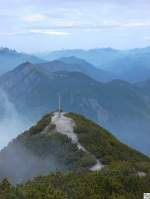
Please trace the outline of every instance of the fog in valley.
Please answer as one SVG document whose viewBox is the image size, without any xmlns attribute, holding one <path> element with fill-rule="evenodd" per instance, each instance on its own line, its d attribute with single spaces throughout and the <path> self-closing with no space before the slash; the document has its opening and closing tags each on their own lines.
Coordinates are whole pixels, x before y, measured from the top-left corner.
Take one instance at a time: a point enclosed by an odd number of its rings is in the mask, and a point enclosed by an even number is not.
<svg viewBox="0 0 150 199">
<path fill-rule="evenodd" d="M 15 142 L 9 144 L 7 149 L 5 148 L 1 151 L 0 158 L 2 160 L 4 160 L 0 162 L 0 180 L 6 177 L 8 178 L 10 182 L 14 184 L 19 183 L 25 182 L 26 181 L 32 179 L 32 177 L 42 175 L 47 175 L 50 173 L 48 172 L 64 171 L 66 168 L 60 164 L 57 160 L 52 154 L 48 154 L 47 156 L 43 158 L 38 156 L 28 149 L 21 144 Z"/>
<path fill-rule="evenodd" d="M 29 128 L 29 124 L 28 124 L 24 121 L 22 116 L 20 116 L 18 112 L 17 112 L 15 107 L 13 103 L 9 100 L 7 94 L 3 91 L 5 90 L 0 89 L 0 149 L 2 149 L 5 145 L 6 147 L 8 143 L 19 134 L 24 131 L 28 126 Z"/>
</svg>

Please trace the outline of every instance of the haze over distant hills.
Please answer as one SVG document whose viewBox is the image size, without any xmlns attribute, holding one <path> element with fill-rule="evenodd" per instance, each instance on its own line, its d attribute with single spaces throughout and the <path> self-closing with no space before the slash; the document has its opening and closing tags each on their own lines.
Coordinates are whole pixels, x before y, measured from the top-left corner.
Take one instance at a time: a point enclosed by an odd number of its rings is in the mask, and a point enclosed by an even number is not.
<svg viewBox="0 0 150 199">
<path fill-rule="evenodd" d="M 24 120 L 24 116 L 28 119 L 30 124 L 38 119 L 47 112 L 55 109 L 57 105 L 57 94 L 61 92 L 63 103 L 63 108 L 67 111 L 72 111 L 83 114 L 94 120 L 110 130 L 124 142 L 142 151 L 147 154 L 150 154 L 147 149 L 149 146 L 150 111 L 149 78 L 149 58 L 150 48 L 140 49 L 136 49 L 125 51 L 116 50 L 109 48 L 104 49 L 95 49 L 87 51 L 81 50 L 73 50 L 54 52 L 50 54 L 52 61 L 40 63 L 43 60 L 29 55 L 17 53 L 18 52 L 7 49 L 1 49 L 1 54 L 4 54 L 4 59 L 10 61 L 16 57 L 17 61 L 31 58 L 36 64 L 26 62 L 16 67 L 13 65 L 7 67 L 9 68 L 16 68 L 0 77 L 0 86 L 7 97 L 7 99 L 13 106 L 15 111 L 19 112 L 19 117 Z M 3 118 L 4 109 L 3 104 L 4 97 L 2 95 L 0 99 L 1 118 Z M 107 68 L 108 71 L 94 67 L 94 60 L 101 64 L 100 68 Z M 133 82 L 137 80 L 141 82 L 134 84 L 129 83 L 123 80 L 127 79 Z M 103 67 L 102 63 L 105 63 L 107 67 Z M 91 60 L 93 64 L 90 64 Z"/>
<path fill-rule="evenodd" d="M 8 94 L 9 98 L 16 108 L 18 112 L 24 116 L 28 117 L 31 121 L 35 121 L 49 111 L 57 109 L 58 93 L 61 93 L 62 101 L 62 105 L 65 111 L 70 111 L 83 114 L 106 127 L 110 130 L 119 138 L 126 143 L 138 149 L 147 154 L 149 154 L 148 148 L 150 147 L 149 140 L 150 136 L 149 132 L 150 126 L 150 98 L 142 89 L 137 87 L 137 86 L 121 80 L 114 80 L 108 83 L 101 83 L 80 72 L 70 72 L 64 71 L 52 72 L 40 64 L 36 65 L 28 63 L 24 63 L 12 71 L 4 75 L 0 79 L 0 84 L 4 91 Z"/>
<path fill-rule="evenodd" d="M 72 70 L 72 67 L 74 71 L 74 67 L 78 68 L 78 72 L 85 72 L 86 69 L 86 74 L 90 76 L 99 81 L 105 81 L 103 82 L 109 81 L 113 79 L 119 79 L 127 81 L 133 83 L 149 79 L 150 75 L 150 47 L 140 49 L 122 50 L 118 50 L 110 48 L 101 48 L 86 50 L 66 50 L 56 51 L 48 53 L 39 54 L 35 56 L 24 53 L 20 53 L 14 50 L 11 50 L 7 48 L 0 48 L 0 74 L 4 73 L 12 69 L 18 65 L 28 61 L 32 63 L 42 63 L 50 61 L 58 60 L 70 65 L 71 65 L 69 69 L 69 65 L 67 70 Z M 78 65 L 82 65 L 82 70 Z M 95 67 L 99 68 L 99 72 Z M 59 68 L 57 63 L 58 70 Z"/>
<path fill-rule="evenodd" d="M 38 63 L 45 62 L 42 59 L 38 58 L 35 56 L 24 53 L 20 53 L 14 50 L 13 50 L 6 48 L 0 48 L 0 75 L 13 69 L 13 68 L 26 61 L 30 61 L 32 63 Z"/>
<path fill-rule="evenodd" d="M 116 50 L 111 48 L 96 48 L 98 49 L 82 50 L 83 49 L 65 50 L 55 51 L 44 53 L 38 54 L 38 56 L 46 60 L 51 60 L 58 59 L 64 57 L 69 57 L 74 56 L 85 60 L 92 64 L 93 64 L 98 67 L 100 67 L 107 63 L 111 62 L 112 61 L 117 58 L 119 58 L 122 54 L 120 50 Z"/>
<path fill-rule="evenodd" d="M 75 56 L 79 58 L 83 59 L 101 69 L 112 72 L 120 79 L 125 80 L 132 82 L 136 82 L 146 80 L 149 76 L 150 78 L 150 47 L 146 47 L 148 48 L 139 49 L 123 50 L 118 50 L 110 48 L 101 48 L 86 50 L 79 50 L 81 49 L 73 50 L 63 50 L 51 52 L 52 53 L 39 54 L 40 57 L 45 59 L 47 60 L 51 60 L 58 59 L 62 57 L 66 57 Z"/>
<path fill-rule="evenodd" d="M 65 58 L 60 58 L 60 59 L 45 63 L 39 64 L 37 65 L 42 68 L 42 67 L 49 72 L 65 71 L 70 72 L 80 72 L 89 76 L 98 81 L 103 82 L 107 82 L 112 80 L 116 78 L 116 77 L 113 73 L 105 71 L 101 69 L 96 68 L 96 67 L 91 64 L 90 64 L 86 61 L 82 59 L 74 57 L 63 57 Z"/>
</svg>

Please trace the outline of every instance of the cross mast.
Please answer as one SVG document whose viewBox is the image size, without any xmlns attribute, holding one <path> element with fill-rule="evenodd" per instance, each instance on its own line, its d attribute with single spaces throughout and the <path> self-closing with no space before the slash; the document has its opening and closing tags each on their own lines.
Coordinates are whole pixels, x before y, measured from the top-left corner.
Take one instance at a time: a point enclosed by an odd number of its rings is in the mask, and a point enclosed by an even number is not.
<svg viewBox="0 0 150 199">
<path fill-rule="evenodd" d="M 59 118 L 61 117 L 61 97 L 59 92 L 58 97 L 58 106 Z"/>
</svg>

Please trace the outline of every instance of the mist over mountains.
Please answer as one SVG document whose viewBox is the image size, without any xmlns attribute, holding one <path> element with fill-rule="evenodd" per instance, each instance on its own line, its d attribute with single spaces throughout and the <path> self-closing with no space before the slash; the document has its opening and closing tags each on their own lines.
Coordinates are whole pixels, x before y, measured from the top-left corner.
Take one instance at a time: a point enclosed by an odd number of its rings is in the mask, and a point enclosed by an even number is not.
<svg viewBox="0 0 150 199">
<path fill-rule="evenodd" d="M 110 81 L 114 79 L 116 79 L 116 77 L 112 72 L 108 72 L 104 70 L 96 68 L 96 67 L 86 61 L 82 59 L 77 58 L 72 56 L 73 57 L 63 57 L 60 59 L 51 61 L 44 64 L 39 64 L 40 67 L 44 67 L 45 70 L 48 70 L 48 72 L 66 71 L 71 72 L 80 72 L 87 75 L 96 80 L 102 82 L 106 82 Z"/>
<path fill-rule="evenodd" d="M 9 99 L 5 91 L 1 89 L 0 90 L 0 113 L 1 111 L 0 118 L 0 137 L 1 135 L 0 144 L 0 149 L 7 145 L 12 139 L 22 131 L 26 129 L 29 124 L 27 126 L 27 122 L 23 120 L 23 118 L 17 111 L 15 106 Z"/>
<path fill-rule="evenodd" d="M 38 54 L 35 56 L 24 53 L 20 53 L 14 50 L 11 50 L 7 48 L 0 48 L 0 75 L 8 71 L 13 69 L 20 64 L 24 62 L 39 63 L 43 63 L 45 62 L 58 60 L 72 65 L 73 66 L 69 68 L 74 68 L 75 64 L 77 70 L 77 66 L 82 65 L 82 70 L 86 68 L 86 73 L 88 70 L 88 75 L 92 75 L 92 77 L 104 82 L 109 81 L 113 79 L 118 79 L 128 81 L 133 83 L 141 81 L 144 81 L 149 78 L 150 74 L 150 47 L 145 48 L 126 50 L 119 50 L 111 48 L 101 48 L 86 50 L 79 49 L 71 50 L 63 50 Z M 99 71 L 96 69 L 98 67 Z"/>
<path fill-rule="evenodd" d="M 149 146 L 150 110 L 150 101 L 148 85 L 149 73 L 149 48 L 123 51 L 107 48 L 105 49 L 95 49 L 87 51 L 81 50 L 70 50 L 54 52 L 47 55 L 48 57 L 40 56 L 43 58 L 53 60 L 46 62 L 40 63 L 42 59 L 38 59 L 36 64 L 30 62 L 26 62 L 16 67 L 12 66 L 13 70 L 9 67 L 8 67 L 10 71 L 0 77 L 0 86 L 5 94 L 5 95 L 15 111 L 11 111 L 14 113 L 12 117 L 4 117 L 11 120 L 14 127 L 18 125 L 15 129 L 13 134 L 17 135 L 18 129 L 24 129 L 23 126 L 28 127 L 46 113 L 57 109 L 58 93 L 61 93 L 62 101 L 62 106 L 65 111 L 71 111 L 85 115 L 96 122 L 101 124 L 106 128 L 113 132 L 120 140 L 149 155 Z M 1 130 L 6 126 L 7 120 L 2 118 L 2 113 L 1 116 Z M 6 112 L 7 109 L 3 103 L 1 103 L 1 113 Z M 2 53 L 7 54 L 8 53 L 19 55 L 16 51 L 12 52 L 7 49 Z M 123 80 L 129 77 L 131 81 L 130 83 Z M 139 82 L 135 84 L 131 83 L 132 82 L 140 80 Z M 97 60 L 97 66 L 95 66 L 94 60 Z M 4 97 L 5 96 L 1 95 L 1 102 Z M 5 55 L 4 58 L 9 60 Z M 24 121 L 22 125 L 22 120 Z"/>
<path fill-rule="evenodd" d="M 118 50 L 110 48 L 101 48 L 86 50 L 77 49 L 73 50 L 64 50 L 56 51 L 48 53 L 39 54 L 40 57 L 45 59 L 46 60 L 51 60 L 58 59 L 62 57 L 67 57 L 74 56 L 85 60 L 98 68 L 108 71 L 114 74 L 119 79 L 120 79 L 132 82 L 136 82 L 146 80 L 150 75 L 150 47 L 146 47 L 148 48 L 135 49 L 127 50 Z"/>
<path fill-rule="evenodd" d="M 59 60 L 57 60 L 43 64 L 32 64 L 27 62 L 17 67 L 13 70 L 0 77 L 0 85 L 9 97 L 19 113 L 33 123 L 46 113 L 57 109 L 58 97 L 58 93 L 61 93 L 62 101 L 62 108 L 66 111 L 70 111 L 83 114 L 100 124 L 111 131 L 120 139 L 124 142 L 149 155 L 149 145 L 150 111 L 150 99 L 143 89 L 142 89 L 136 85 L 120 80 L 115 80 L 105 83 L 99 82 L 86 75 L 87 71 L 91 74 L 82 64 L 78 65 L 67 64 Z M 90 71 L 93 71 L 92 66 Z"/>
</svg>

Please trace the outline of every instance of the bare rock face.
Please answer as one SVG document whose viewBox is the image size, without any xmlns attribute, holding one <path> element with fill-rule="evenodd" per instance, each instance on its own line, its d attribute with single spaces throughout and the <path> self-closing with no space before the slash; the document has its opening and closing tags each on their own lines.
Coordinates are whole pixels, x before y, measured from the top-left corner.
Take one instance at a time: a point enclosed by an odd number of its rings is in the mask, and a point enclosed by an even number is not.
<svg viewBox="0 0 150 199">
<path fill-rule="evenodd" d="M 91 153 L 85 149 L 84 146 L 82 146 L 79 142 L 78 137 L 74 131 L 75 124 L 73 120 L 70 118 L 65 116 L 65 113 L 60 113 L 60 116 L 58 112 L 55 112 L 53 117 L 52 118 L 52 123 L 56 125 L 56 128 L 57 132 L 61 133 L 65 135 L 71 139 L 72 143 L 77 145 L 78 149 L 83 151 L 87 153 Z M 103 166 L 101 162 L 97 159 L 96 160 L 96 164 L 95 164 L 89 169 L 92 171 L 101 170 L 101 169 Z"/>
<path fill-rule="evenodd" d="M 78 148 L 84 150 L 85 152 L 84 146 L 83 148 L 79 142 L 78 143 L 78 138 L 76 134 L 74 132 L 75 123 L 74 122 L 71 118 L 65 116 L 65 113 L 60 113 L 60 116 L 58 112 L 55 112 L 53 117 L 52 118 L 52 122 L 55 126 L 56 124 L 56 131 L 65 135 L 71 139 L 72 143 L 77 144 Z"/>
</svg>

